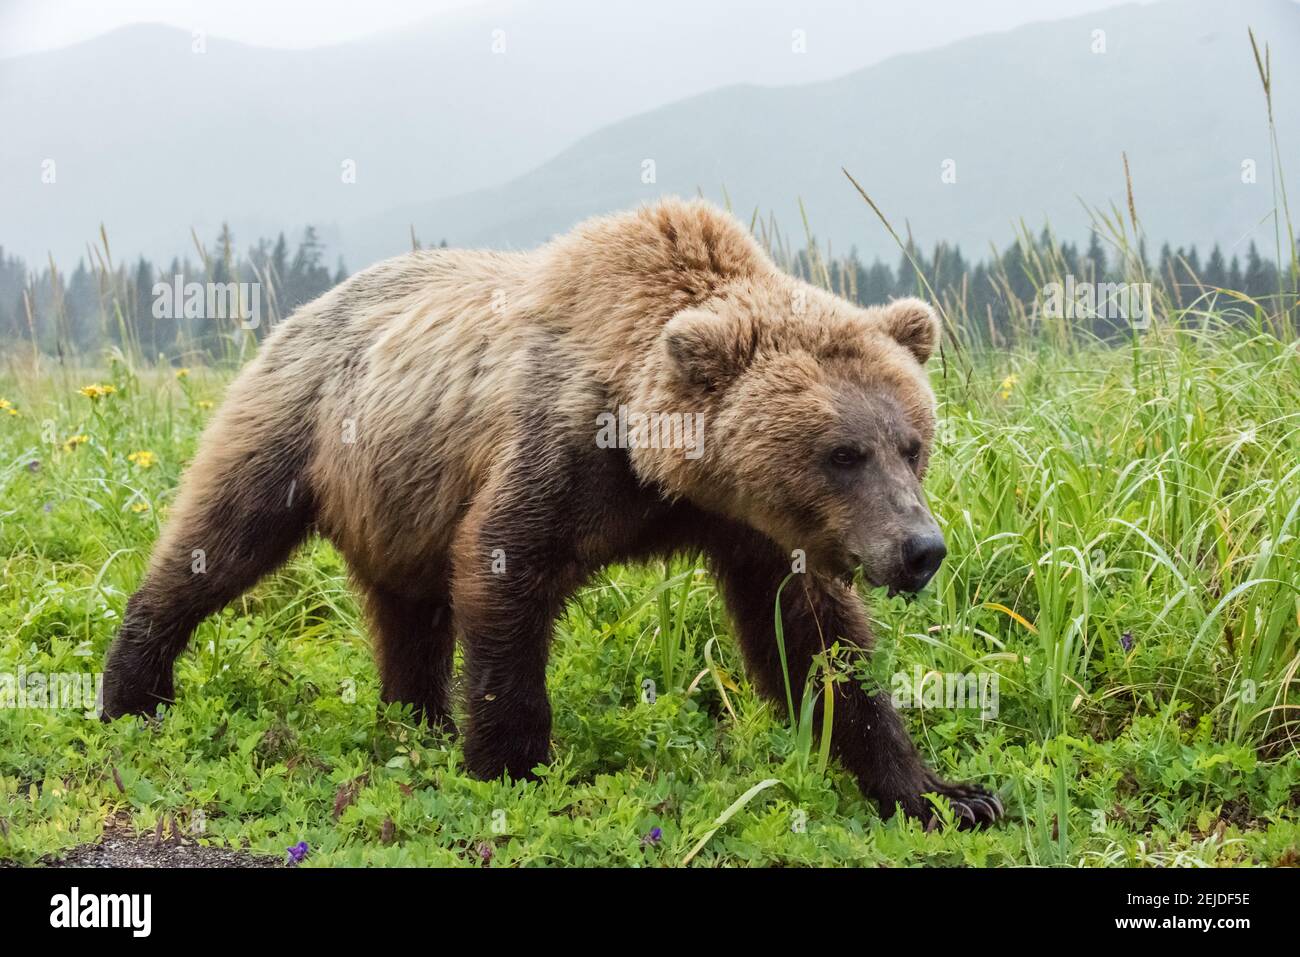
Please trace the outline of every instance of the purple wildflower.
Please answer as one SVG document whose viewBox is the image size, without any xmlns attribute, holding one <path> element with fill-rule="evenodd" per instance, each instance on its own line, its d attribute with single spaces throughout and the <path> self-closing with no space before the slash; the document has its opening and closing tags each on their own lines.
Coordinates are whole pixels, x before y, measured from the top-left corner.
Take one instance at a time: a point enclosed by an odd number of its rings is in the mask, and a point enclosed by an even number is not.
<svg viewBox="0 0 1300 957">
<path fill-rule="evenodd" d="M 485 865 L 491 861 L 494 855 L 493 848 L 489 842 L 484 841 L 479 843 L 477 847 L 478 854 Z"/>
<path fill-rule="evenodd" d="M 1122 635 L 1120 641 L 1121 645 L 1126 653 L 1131 651 L 1134 645 L 1134 639 L 1131 631 L 1125 631 Z"/>
<path fill-rule="evenodd" d="M 299 843 L 292 846 L 287 849 L 290 862 L 294 864 L 300 863 L 307 855 L 309 851 L 309 847 L 306 841 L 300 841 Z"/>
<path fill-rule="evenodd" d="M 645 835 L 641 839 L 641 846 L 656 846 L 662 841 L 662 830 L 659 826 L 655 826 Z"/>
</svg>

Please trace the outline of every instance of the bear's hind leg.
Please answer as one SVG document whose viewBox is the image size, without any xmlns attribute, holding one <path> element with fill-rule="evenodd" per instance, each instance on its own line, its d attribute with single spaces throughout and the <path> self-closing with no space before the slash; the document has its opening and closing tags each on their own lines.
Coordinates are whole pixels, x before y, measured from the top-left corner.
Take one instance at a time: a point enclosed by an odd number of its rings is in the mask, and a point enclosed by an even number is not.
<svg viewBox="0 0 1300 957">
<path fill-rule="evenodd" d="M 382 700 L 386 702 L 404 702 L 412 705 L 417 719 L 423 717 L 431 727 L 455 731 L 450 708 L 450 693 L 455 640 L 449 603 L 445 597 L 411 598 L 393 593 L 379 586 L 366 586 L 366 601 L 382 683 Z"/>
<path fill-rule="evenodd" d="M 185 480 L 169 521 L 153 552 L 144 582 L 128 602 L 121 628 L 110 649 L 104 673 L 102 718 L 109 720 L 127 714 L 148 714 L 174 698 L 173 666 L 197 624 L 253 586 L 262 577 L 280 565 L 306 536 L 314 512 L 310 497 L 298 477 L 298 457 L 283 447 L 242 449 L 219 432 L 208 437 Z"/>
</svg>

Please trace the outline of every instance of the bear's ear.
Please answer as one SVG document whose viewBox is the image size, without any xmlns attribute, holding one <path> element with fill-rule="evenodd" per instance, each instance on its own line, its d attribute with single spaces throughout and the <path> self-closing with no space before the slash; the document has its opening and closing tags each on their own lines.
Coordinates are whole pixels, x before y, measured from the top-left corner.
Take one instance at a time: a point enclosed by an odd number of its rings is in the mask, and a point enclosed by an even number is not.
<svg viewBox="0 0 1300 957">
<path fill-rule="evenodd" d="M 914 354 L 918 361 L 923 364 L 929 359 L 939 344 L 941 328 L 938 318 L 933 308 L 920 299 L 909 297 L 895 300 L 882 307 L 879 323 L 882 330 Z"/>
<path fill-rule="evenodd" d="M 685 309 L 673 316 L 665 326 L 662 333 L 665 350 L 674 369 L 684 380 L 711 391 L 724 387 L 745 369 L 752 358 L 755 344 L 752 328 L 745 322 L 723 316 L 705 309 Z"/>
</svg>

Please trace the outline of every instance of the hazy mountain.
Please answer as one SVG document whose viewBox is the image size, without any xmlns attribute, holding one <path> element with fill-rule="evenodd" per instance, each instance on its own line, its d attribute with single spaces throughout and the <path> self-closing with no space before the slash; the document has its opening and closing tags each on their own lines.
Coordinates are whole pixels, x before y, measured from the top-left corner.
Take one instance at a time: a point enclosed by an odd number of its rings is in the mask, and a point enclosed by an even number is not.
<svg viewBox="0 0 1300 957">
<path fill-rule="evenodd" d="M 891 240 L 842 174 L 841 166 L 853 173 L 902 232 L 905 218 L 923 243 L 948 238 L 977 254 L 1010 240 L 1019 217 L 1037 231 L 1046 217 L 1066 238 L 1084 238 L 1089 220 L 1080 203 L 1125 206 L 1121 151 L 1128 151 L 1139 215 L 1155 241 L 1236 243 L 1251 236 L 1273 249 L 1273 222 L 1260 223 L 1274 204 L 1265 105 L 1246 29 L 1271 44 L 1275 109 L 1291 174 L 1300 177 L 1296 102 L 1300 95 L 1300 7 L 1289 0 L 1171 0 L 1148 6 L 1129 5 L 1064 21 L 1032 25 L 890 60 L 831 81 L 773 89 L 733 85 L 621 121 L 582 139 L 548 162 L 502 186 L 432 203 L 409 205 L 345 226 L 350 245 L 370 257 L 397 251 L 411 222 L 419 235 L 461 245 L 527 246 L 587 215 L 633 204 L 661 193 L 723 195 L 724 187 L 741 217 L 772 211 L 801 244 L 800 196 L 818 239 L 894 256 Z M 1257 183 L 1243 184 L 1243 161 L 1256 161 Z M 643 161 L 655 161 L 656 182 L 642 183 Z M 1093 52 L 1098 30 L 1104 31 L 1104 52 Z M 941 178 L 950 159 L 956 182 Z"/>
<path fill-rule="evenodd" d="M 258 48 L 208 36 L 205 53 L 193 53 L 190 33 L 162 26 L 134 26 L 64 49 L 0 60 L 0 244 L 33 260 L 76 257 L 104 222 L 118 255 L 143 252 L 162 260 L 190 248 L 191 226 L 208 242 L 228 219 L 238 242 L 312 221 L 333 244 L 342 237 L 350 266 L 402 247 L 409 235 L 406 214 L 383 217 L 340 237 L 336 223 L 356 221 L 387 209 L 497 185 L 534 168 L 579 138 L 616 121 L 718 87 L 741 82 L 782 85 L 832 78 L 902 50 L 918 50 L 1032 17 L 1056 16 L 1102 5 L 1106 0 L 1057 0 L 1045 13 L 1023 0 L 885 5 L 848 0 L 658 0 L 648 5 L 587 0 L 520 0 L 484 4 L 344 45 L 292 51 Z M 639 163 L 645 135 L 658 142 L 662 179 L 689 189 L 742 179 L 724 151 L 699 163 L 675 146 L 678 135 L 695 136 L 670 113 L 633 127 Z M 449 236 L 502 235 L 521 243 L 590 206 L 585 185 L 598 168 L 572 168 L 571 195 L 557 195 L 550 219 L 535 198 L 519 215 L 537 226 L 513 235 L 508 208 L 484 208 L 481 231 L 472 208 L 447 226 Z M 760 111 L 710 118 L 709 144 L 726 128 L 752 139 L 779 132 Z M 775 194 L 758 180 L 770 202 L 786 202 L 806 185 L 792 180 Z M 426 239 L 440 238 L 442 216 L 427 219 Z M 342 183 L 343 161 L 356 161 L 356 183 Z M 41 182 L 44 161 L 54 160 L 55 183 Z M 861 103 L 835 121 L 857 126 Z M 907 87 L 884 95 L 906 100 Z M 831 129 L 817 132 L 830 148 Z"/>
</svg>

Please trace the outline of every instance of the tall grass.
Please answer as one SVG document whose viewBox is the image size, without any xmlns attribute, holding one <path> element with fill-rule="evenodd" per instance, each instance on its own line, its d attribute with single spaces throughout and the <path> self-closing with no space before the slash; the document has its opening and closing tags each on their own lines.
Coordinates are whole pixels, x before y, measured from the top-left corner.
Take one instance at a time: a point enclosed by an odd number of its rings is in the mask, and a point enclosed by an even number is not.
<svg viewBox="0 0 1300 957">
<path fill-rule="evenodd" d="M 1162 322 L 1121 347 L 1101 342 L 970 351 L 962 376 L 934 373 L 942 424 L 927 489 L 951 556 L 917 602 L 868 595 L 885 665 L 900 672 L 994 673 L 1001 685 L 999 713 L 907 711 L 925 756 L 947 777 L 978 779 L 1001 789 L 1014 822 L 993 836 L 871 836 L 881 859 L 1115 863 L 1271 859 L 1300 831 L 1286 795 L 1300 792 L 1300 592 L 1300 357 L 1295 344 L 1205 311 L 1186 324 Z M 689 560 L 665 567 L 612 569 L 578 595 L 559 627 L 552 672 L 559 776 L 578 789 L 661 795 L 644 801 L 662 809 L 635 827 L 679 823 L 672 859 L 710 860 L 823 861 L 828 835 L 861 853 L 863 808 L 825 750 L 833 709 L 813 716 L 839 681 L 863 680 L 828 654 L 788 696 L 790 721 L 778 721 L 740 678 L 741 664 L 712 582 Z M 155 790 L 127 793 L 142 824 L 199 804 L 227 837 L 269 847 L 305 827 L 341 861 L 382 861 L 384 844 L 360 831 L 337 832 L 329 811 L 334 791 L 302 771 L 275 771 L 277 750 L 252 767 L 202 741 L 226 722 L 260 752 L 287 739 L 355 777 L 368 772 L 383 803 L 385 774 L 416 788 L 427 771 L 407 766 L 411 749 L 433 761 L 409 716 L 374 717 L 378 689 L 341 559 L 316 542 L 251 594 L 203 624 L 179 671 L 182 700 L 157 751 L 171 786 L 118 728 L 79 727 L 50 716 L 4 713 L 0 745 L 11 768 L 7 810 L 25 848 L 48 848 L 94 829 L 80 819 L 46 830 L 32 815 L 56 812 L 13 796 L 52 773 L 89 807 L 122 801 L 104 764 L 138 768 Z M 16 367 L 0 378 L 0 392 L 18 414 L 0 416 L 0 668 L 78 669 L 72 650 L 88 641 L 98 662 L 141 571 L 184 464 L 229 372 L 196 368 L 182 378 L 116 358 L 97 372 Z M 281 820 L 274 805 L 246 801 L 278 773 L 320 793 L 321 810 Z M 573 859 L 606 863 L 623 852 L 570 835 Z M 572 798 L 558 785 L 531 797 L 544 821 Z M 823 837 L 805 844 L 787 833 L 792 814 L 808 814 Z M 452 749 L 437 770 L 439 789 L 463 787 Z M 444 845 L 394 805 L 388 812 L 433 849 Z M 116 392 L 93 401 L 76 390 L 94 380 Z M 780 780 L 728 815 L 735 801 L 772 776 Z M 547 845 L 541 830 L 518 847 L 523 859 Z M 157 465 L 142 468 L 127 457 L 143 449 L 156 453 Z M 1211 828 L 1228 827 L 1231 842 L 1204 843 Z M 351 685 L 364 708 L 339 697 Z M 201 781 L 231 779 L 214 792 Z"/>
<path fill-rule="evenodd" d="M 1300 361 L 1297 348 L 1294 259 L 1287 287 L 1265 301 L 1205 286 L 1193 276 L 1151 277 L 1140 255 L 1139 189 L 1128 179 L 1126 209 L 1094 210 L 1094 223 L 1131 280 L 1156 286 L 1156 321 L 1143 330 L 1047 319 L 1013 297 L 993 330 L 957 292 L 942 298 L 947 346 L 934 375 L 941 424 L 927 489 L 951 556 L 917 602 L 868 594 L 883 663 L 900 671 L 993 673 L 1001 683 L 999 714 L 922 709 L 905 714 L 927 759 L 946 777 L 976 779 L 1002 791 L 1013 821 L 990 834 L 923 833 L 901 821 L 883 825 L 829 762 L 830 703 L 836 683 L 863 679 L 826 652 L 802 688 L 787 686 L 783 722 L 739 679 L 740 663 L 713 585 L 693 563 L 611 569 L 578 594 L 559 624 L 551 671 L 557 759 L 545 782 L 531 787 L 470 781 L 460 770 L 457 745 L 428 737 L 400 707 L 383 708 L 342 560 L 328 545 L 313 541 L 280 573 L 201 626 L 178 671 L 181 699 L 161 726 L 79 724 L 55 713 L 0 710 L 0 856 L 25 859 L 99 835 L 106 817 L 125 812 L 139 831 L 203 810 L 213 839 L 272 852 L 306 838 L 321 863 L 482 863 L 485 845 L 504 863 L 942 863 L 1123 864 L 1294 863 L 1300 835 Z M 0 670 L 79 670 L 78 647 L 101 660 L 213 402 L 254 343 L 232 327 L 223 366 L 176 376 L 141 357 L 136 332 L 123 324 L 119 347 L 93 369 L 23 351 L 0 376 Z M 1004 289 L 1064 280 L 1065 257 L 1021 234 L 1023 277 L 994 276 Z M 106 324 L 134 315 L 101 235 Z M 754 230 L 781 263 L 794 260 L 774 222 L 754 219 Z M 831 256 L 810 244 L 813 281 L 832 286 Z M 509 808 L 507 836 L 485 826 L 492 808 Z M 1269 54 L 1255 50 L 1272 118 Z M 117 390 L 94 400 L 77 392 L 92 381 Z M 773 610 L 773 641 L 785 647 L 780 618 Z M 158 457 L 151 467 L 129 456 L 144 449 Z"/>
</svg>

